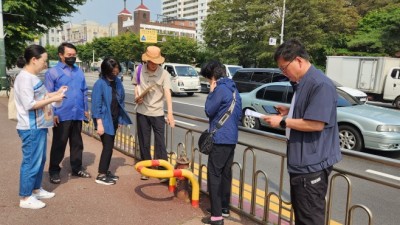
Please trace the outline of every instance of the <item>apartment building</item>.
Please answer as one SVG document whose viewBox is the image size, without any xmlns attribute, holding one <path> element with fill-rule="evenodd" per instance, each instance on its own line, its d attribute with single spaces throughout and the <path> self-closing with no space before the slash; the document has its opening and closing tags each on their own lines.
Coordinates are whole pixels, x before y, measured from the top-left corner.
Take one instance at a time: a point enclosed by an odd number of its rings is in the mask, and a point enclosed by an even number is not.
<svg viewBox="0 0 400 225">
<path fill-rule="evenodd" d="M 208 4 L 211 0 L 162 0 L 162 13 L 166 18 L 187 19 L 194 19 L 196 23 L 196 34 L 198 42 L 203 42 L 203 36 L 202 23 L 207 16 Z"/>
</svg>

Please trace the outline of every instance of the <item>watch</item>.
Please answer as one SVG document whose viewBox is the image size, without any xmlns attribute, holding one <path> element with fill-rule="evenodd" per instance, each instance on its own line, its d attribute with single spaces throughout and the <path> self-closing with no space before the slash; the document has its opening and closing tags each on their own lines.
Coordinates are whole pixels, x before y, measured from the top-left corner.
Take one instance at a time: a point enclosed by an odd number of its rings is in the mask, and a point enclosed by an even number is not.
<svg viewBox="0 0 400 225">
<path fill-rule="evenodd" d="M 286 128 L 286 117 L 283 117 L 279 124 L 281 128 Z"/>
</svg>

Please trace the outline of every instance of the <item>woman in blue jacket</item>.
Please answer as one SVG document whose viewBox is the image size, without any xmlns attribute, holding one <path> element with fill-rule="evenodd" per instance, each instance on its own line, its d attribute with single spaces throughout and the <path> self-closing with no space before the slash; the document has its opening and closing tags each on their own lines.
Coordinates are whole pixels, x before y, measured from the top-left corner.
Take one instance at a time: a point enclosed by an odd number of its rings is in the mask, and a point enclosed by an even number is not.
<svg viewBox="0 0 400 225">
<path fill-rule="evenodd" d="M 102 75 L 100 79 L 95 82 L 92 93 L 92 115 L 97 133 L 101 139 L 103 147 L 98 170 L 98 175 L 96 179 L 96 183 L 107 185 L 112 185 L 120 178 L 108 171 L 112 155 L 116 131 L 119 125 L 123 125 L 132 124 L 129 116 L 125 109 L 124 98 L 125 100 L 125 92 L 121 80 L 116 77 L 120 71 L 120 65 L 117 60 L 111 58 L 107 58 L 102 61 L 101 67 Z"/>
<path fill-rule="evenodd" d="M 233 100 L 233 92 L 236 97 L 236 102 L 232 113 L 224 124 L 216 132 L 213 137 L 214 141 L 213 149 L 209 155 L 207 172 L 208 180 L 208 185 L 211 207 L 209 211 L 212 217 L 207 217 L 203 219 L 203 224 L 219 225 L 224 224 L 223 217 L 229 217 L 229 210 L 231 191 L 232 173 L 231 168 L 233 161 L 235 148 L 238 141 L 238 127 L 242 112 L 241 98 L 233 81 L 226 76 L 225 66 L 217 61 L 211 61 L 202 67 L 200 74 L 209 80 L 210 86 L 210 91 L 205 104 L 205 112 L 209 120 L 209 131 L 214 130 L 222 116 L 227 112 Z"/>
</svg>

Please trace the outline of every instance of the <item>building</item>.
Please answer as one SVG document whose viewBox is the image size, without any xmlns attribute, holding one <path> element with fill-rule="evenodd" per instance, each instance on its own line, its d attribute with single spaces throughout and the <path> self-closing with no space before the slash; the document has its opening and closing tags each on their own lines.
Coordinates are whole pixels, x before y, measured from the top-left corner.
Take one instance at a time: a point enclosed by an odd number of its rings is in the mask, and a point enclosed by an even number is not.
<svg viewBox="0 0 400 225">
<path fill-rule="evenodd" d="M 198 42 L 203 42 L 203 33 L 202 24 L 207 16 L 208 4 L 211 0 L 162 0 L 162 15 L 166 17 L 180 19 L 194 19 L 196 23 L 196 34 Z"/>
<path fill-rule="evenodd" d="M 91 21 L 84 21 L 80 24 L 76 24 L 68 23 L 63 25 L 62 27 L 52 28 L 49 29 L 48 33 L 44 34 L 36 43 L 44 46 L 48 45 L 57 47 L 63 42 L 69 42 L 73 44 L 83 44 L 93 42 L 94 38 L 107 37 L 113 37 L 118 35 L 118 23 L 111 23 L 107 26 L 103 26 L 95 22 Z"/>
<path fill-rule="evenodd" d="M 140 29 L 144 29 L 157 30 L 158 36 L 161 36 L 160 40 L 164 40 L 168 38 L 168 36 L 173 37 L 187 37 L 191 38 L 196 39 L 196 26 L 195 19 L 191 19 L 167 18 L 162 21 L 150 21 L 151 13 L 149 9 L 143 4 L 143 0 L 139 6 L 134 10 L 132 14 L 126 9 L 126 0 L 125 1 L 124 9 L 118 14 L 118 33 L 120 34 L 128 32 L 132 32 L 139 35 Z"/>
</svg>

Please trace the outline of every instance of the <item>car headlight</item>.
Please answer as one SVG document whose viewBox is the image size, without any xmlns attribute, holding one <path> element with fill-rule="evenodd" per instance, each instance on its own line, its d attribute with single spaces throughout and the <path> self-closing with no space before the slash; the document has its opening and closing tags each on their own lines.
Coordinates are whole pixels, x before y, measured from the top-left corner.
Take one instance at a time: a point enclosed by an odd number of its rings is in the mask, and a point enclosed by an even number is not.
<svg viewBox="0 0 400 225">
<path fill-rule="evenodd" d="M 376 130 L 379 132 L 399 132 L 400 134 L 400 125 L 379 125 Z"/>
</svg>

